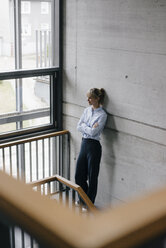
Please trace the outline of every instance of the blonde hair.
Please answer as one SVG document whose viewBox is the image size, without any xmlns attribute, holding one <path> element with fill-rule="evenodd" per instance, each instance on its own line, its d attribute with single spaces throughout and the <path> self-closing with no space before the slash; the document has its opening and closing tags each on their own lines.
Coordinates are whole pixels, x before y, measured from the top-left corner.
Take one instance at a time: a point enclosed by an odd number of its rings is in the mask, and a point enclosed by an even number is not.
<svg viewBox="0 0 166 248">
<path fill-rule="evenodd" d="M 97 98 L 99 98 L 99 104 L 103 105 L 104 101 L 105 94 L 105 90 L 103 88 L 99 89 L 97 88 L 93 88 L 89 90 L 87 94 L 89 96 L 96 99 Z"/>
</svg>

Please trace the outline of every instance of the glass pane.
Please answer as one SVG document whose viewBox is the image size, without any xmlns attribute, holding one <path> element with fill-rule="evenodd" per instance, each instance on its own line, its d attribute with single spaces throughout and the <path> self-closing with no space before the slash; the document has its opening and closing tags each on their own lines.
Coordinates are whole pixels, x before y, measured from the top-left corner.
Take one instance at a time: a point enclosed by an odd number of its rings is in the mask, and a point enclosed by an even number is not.
<svg viewBox="0 0 166 248">
<path fill-rule="evenodd" d="M 50 77 L 46 76 L 37 76 L 39 77 L 27 78 L 22 79 L 23 98 L 23 111 L 40 109 L 47 108 L 51 107 L 50 106 Z"/>
<path fill-rule="evenodd" d="M 59 66 L 59 0 L 46 0 L 42 1 L 38 0 L 32 0 L 28 1 L 24 0 L 20 0 L 21 6 L 21 14 L 14 6 L 14 0 L 6 1 L 0 0 L 0 71 L 9 71 L 15 69 L 15 33 L 16 31 L 14 25 L 14 9 L 16 14 L 16 19 L 19 20 L 18 13 L 21 15 L 21 35 L 21 40 L 22 54 L 17 55 L 22 57 L 22 67 L 20 64 L 20 69 L 22 68 L 26 69 L 33 68 L 41 68 L 55 66 Z M 16 22 L 19 31 L 20 26 L 20 22 Z M 18 44 L 19 35 L 16 38 L 16 43 Z M 52 21 L 55 20 L 55 23 Z M 55 11 L 54 13 L 53 8 Z"/>
<path fill-rule="evenodd" d="M 8 113 L 12 112 L 16 111 L 16 107 L 15 86 L 15 80 L 2 80 L 4 81 L 0 81 L 0 111 L 0 115 L 5 114 L 10 114 Z"/>
<path fill-rule="evenodd" d="M 38 118 L 29 120 L 23 121 L 23 128 L 32 128 L 34 127 L 43 125 L 51 123 L 50 122 L 50 117 L 41 117 L 43 118 Z"/>
<path fill-rule="evenodd" d="M 16 103 L 15 84 L 15 80 L 6 80 L 4 81 L 0 81 L 0 119 L 1 120 L 0 125 L 1 123 L 0 127 L 1 133 L 12 131 L 16 129 L 16 124 L 14 123 L 8 123 L 5 118 L 8 118 L 16 112 Z"/>
<path fill-rule="evenodd" d="M 50 76 L 40 76 L 36 77 L 12 80 L 8 80 L 0 81 L 0 127 L 1 133 L 14 131 L 32 127 L 37 127 L 50 124 Z"/>
<path fill-rule="evenodd" d="M 23 128 L 26 128 L 38 126 L 46 124 L 50 124 L 50 77 L 46 76 L 39 76 L 41 77 L 27 78 L 26 78 L 22 80 L 23 98 L 23 105 L 22 107 L 24 112 L 33 113 L 33 118 L 31 117 L 30 119 L 23 122 Z M 44 114 L 48 116 L 43 116 Z M 38 117 L 41 116 L 43 117 Z"/>
<path fill-rule="evenodd" d="M 40 68 L 52 66 L 51 37 L 52 33 L 51 28 L 51 1 L 21 1 L 21 28 L 22 50 L 22 68 Z"/>
<path fill-rule="evenodd" d="M 16 123 L 10 123 L 8 124 L 4 124 L 0 125 L 1 133 L 5 133 L 15 131 L 16 129 Z"/>
<path fill-rule="evenodd" d="M 13 0 L 9 1 L 0 0 L 0 71 L 5 71 L 12 70 L 15 68 L 14 61 L 15 63 L 14 56 L 14 23 L 13 12 L 14 14 Z"/>
</svg>

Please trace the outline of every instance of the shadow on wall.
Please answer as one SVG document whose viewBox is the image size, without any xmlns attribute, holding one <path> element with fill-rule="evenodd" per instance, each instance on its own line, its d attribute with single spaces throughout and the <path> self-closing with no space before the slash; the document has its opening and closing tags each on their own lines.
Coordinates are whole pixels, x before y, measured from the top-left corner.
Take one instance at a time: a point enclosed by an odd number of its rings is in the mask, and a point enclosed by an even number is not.
<svg viewBox="0 0 166 248">
<path fill-rule="evenodd" d="M 116 125 L 114 120 L 114 116 L 109 113 L 106 111 L 108 116 L 105 128 L 102 135 L 102 164 L 100 173 L 99 184 L 98 201 L 100 206 L 104 207 L 104 208 L 111 204 L 113 197 L 114 178 L 115 172 L 116 159 L 114 149 L 115 143 L 117 142 L 118 138 L 118 133 L 116 130 Z M 113 106 L 113 101 L 112 103 L 109 97 L 109 100 L 107 95 L 106 94 L 105 103 L 103 107 L 106 110 L 108 105 Z"/>
</svg>

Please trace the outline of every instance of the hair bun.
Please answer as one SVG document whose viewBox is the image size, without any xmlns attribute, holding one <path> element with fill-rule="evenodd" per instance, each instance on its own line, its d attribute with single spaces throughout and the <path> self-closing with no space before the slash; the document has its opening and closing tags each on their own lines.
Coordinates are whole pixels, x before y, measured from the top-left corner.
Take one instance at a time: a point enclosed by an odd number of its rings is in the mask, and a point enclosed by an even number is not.
<svg viewBox="0 0 166 248">
<path fill-rule="evenodd" d="M 94 97 L 96 98 L 99 97 L 99 103 L 102 105 L 104 103 L 105 91 L 103 88 L 97 89 L 99 88 L 93 88 L 89 90 L 88 94 L 89 94 Z"/>
<path fill-rule="evenodd" d="M 103 104 L 104 102 L 105 92 L 106 91 L 102 88 L 99 89 L 100 93 L 100 104 Z"/>
<path fill-rule="evenodd" d="M 101 95 L 105 95 L 105 91 L 102 87 L 100 90 L 100 93 Z"/>
</svg>

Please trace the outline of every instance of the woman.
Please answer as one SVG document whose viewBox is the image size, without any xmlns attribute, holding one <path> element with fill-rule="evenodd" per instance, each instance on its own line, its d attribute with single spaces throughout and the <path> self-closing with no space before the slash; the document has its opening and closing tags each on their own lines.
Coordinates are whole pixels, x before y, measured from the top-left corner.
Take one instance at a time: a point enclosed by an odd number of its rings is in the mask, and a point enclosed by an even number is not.
<svg viewBox="0 0 166 248">
<path fill-rule="evenodd" d="M 88 196 L 94 204 L 97 191 L 98 177 L 100 165 L 101 155 L 102 151 L 100 143 L 100 135 L 106 123 L 107 115 L 103 108 L 100 106 L 104 103 L 105 90 L 101 88 L 101 89 L 94 88 L 89 90 L 87 94 L 88 100 L 90 106 L 85 109 L 79 121 L 76 129 L 82 133 L 82 140 L 81 147 L 79 155 L 76 166 L 75 181 L 77 184 L 81 186 L 84 191 Z M 88 179 L 88 184 L 87 182 Z M 78 206 L 78 201 L 77 204 Z"/>
</svg>

